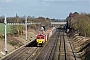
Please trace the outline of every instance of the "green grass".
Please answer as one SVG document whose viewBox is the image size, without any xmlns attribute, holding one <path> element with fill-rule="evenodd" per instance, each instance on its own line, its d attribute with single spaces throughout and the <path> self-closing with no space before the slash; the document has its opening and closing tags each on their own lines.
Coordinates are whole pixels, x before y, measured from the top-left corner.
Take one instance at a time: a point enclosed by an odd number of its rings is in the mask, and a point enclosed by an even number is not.
<svg viewBox="0 0 90 60">
<path fill-rule="evenodd" d="M 8 43 L 13 46 L 18 45 L 18 43 L 14 41 L 9 41 Z"/>
<path fill-rule="evenodd" d="M 5 28 L 4 29 L 4 24 L 2 23 L 0 23 L 0 34 L 4 34 Z M 7 33 L 11 33 L 11 26 L 9 25 L 7 25 Z"/>
</svg>

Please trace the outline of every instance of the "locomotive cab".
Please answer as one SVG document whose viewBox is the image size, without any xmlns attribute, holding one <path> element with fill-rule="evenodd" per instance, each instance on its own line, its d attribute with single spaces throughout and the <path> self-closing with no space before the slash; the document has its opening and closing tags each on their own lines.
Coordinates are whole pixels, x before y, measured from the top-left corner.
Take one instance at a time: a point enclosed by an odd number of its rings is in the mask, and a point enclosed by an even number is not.
<svg viewBox="0 0 90 60">
<path fill-rule="evenodd" d="M 38 46 L 40 46 L 41 44 L 41 46 L 45 43 L 46 37 L 44 34 L 40 34 L 36 36 L 37 47 Z"/>
</svg>

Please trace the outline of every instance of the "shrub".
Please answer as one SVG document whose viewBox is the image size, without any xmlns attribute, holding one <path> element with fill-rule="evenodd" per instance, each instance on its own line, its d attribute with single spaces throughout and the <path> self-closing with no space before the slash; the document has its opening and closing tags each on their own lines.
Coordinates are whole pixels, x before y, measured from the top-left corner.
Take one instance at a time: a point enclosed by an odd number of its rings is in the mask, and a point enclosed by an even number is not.
<svg viewBox="0 0 90 60">
<path fill-rule="evenodd" d="M 8 43 L 13 46 L 18 45 L 17 42 L 13 41 L 9 41 Z"/>
</svg>

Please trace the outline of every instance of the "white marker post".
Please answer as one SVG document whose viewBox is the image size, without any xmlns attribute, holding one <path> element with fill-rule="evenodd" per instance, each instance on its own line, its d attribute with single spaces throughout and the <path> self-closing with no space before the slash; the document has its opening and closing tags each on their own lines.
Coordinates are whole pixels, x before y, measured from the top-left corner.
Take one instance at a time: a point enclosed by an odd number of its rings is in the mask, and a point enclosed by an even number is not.
<svg viewBox="0 0 90 60">
<path fill-rule="evenodd" d="M 6 14 L 5 13 L 5 18 L 4 22 L 5 28 L 5 48 L 4 48 L 7 55 L 8 50 L 7 49 L 7 30 L 6 32 L 7 28 L 6 24 L 7 24 L 6 18 Z"/>
<path fill-rule="evenodd" d="M 27 17 L 25 17 L 26 22 L 25 20 L 26 28 L 26 41 L 27 39 Z"/>
<path fill-rule="evenodd" d="M 43 26 L 42 28 L 41 26 L 42 35 L 44 31 L 44 30 Z"/>
</svg>

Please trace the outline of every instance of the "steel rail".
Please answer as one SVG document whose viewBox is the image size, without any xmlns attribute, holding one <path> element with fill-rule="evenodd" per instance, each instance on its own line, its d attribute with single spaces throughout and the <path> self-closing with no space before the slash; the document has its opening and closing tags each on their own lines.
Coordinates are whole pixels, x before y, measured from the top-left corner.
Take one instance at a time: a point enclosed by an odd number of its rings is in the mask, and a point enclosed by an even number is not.
<svg viewBox="0 0 90 60">
<path fill-rule="evenodd" d="M 32 48 L 34 47 L 28 47 L 24 46 L 22 47 L 16 51 L 2 59 L 3 60 L 21 60 L 19 59 L 23 60 L 23 58 L 28 59 L 37 49 L 37 47 L 35 48 L 36 47 Z M 33 43 L 32 45 L 34 45 Z M 27 52 L 28 52 L 28 53 L 27 54 Z M 28 55 L 25 55 L 26 54 Z M 25 58 L 25 57 L 26 57 L 27 58 Z"/>
<path fill-rule="evenodd" d="M 64 36 L 64 32 L 63 31 L 63 36 L 64 46 L 65 58 L 65 60 L 67 60 L 66 48 L 65 40 Z"/>
<path fill-rule="evenodd" d="M 55 49 L 54 50 L 56 43 L 55 41 L 58 39 L 54 37 L 58 37 L 57 36 L 58 33 L 57 33 L 52 37 L 51 37 L 49 41 L 47 43 L 41 50 L 41 51 L 38 52 L 36 57 L 35 55 L 33 58 L 33 59 L 30 60 L 51 60 L 53 56 L 53 52 Z M 51 55 L 51 56 L 50 57 L 50 55 Z"/>
</svg>

